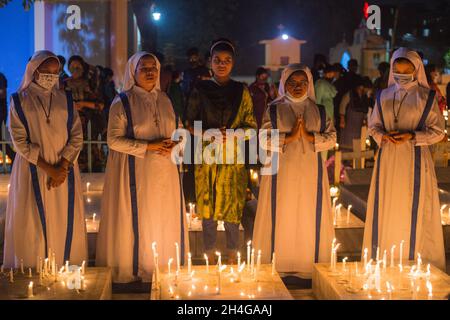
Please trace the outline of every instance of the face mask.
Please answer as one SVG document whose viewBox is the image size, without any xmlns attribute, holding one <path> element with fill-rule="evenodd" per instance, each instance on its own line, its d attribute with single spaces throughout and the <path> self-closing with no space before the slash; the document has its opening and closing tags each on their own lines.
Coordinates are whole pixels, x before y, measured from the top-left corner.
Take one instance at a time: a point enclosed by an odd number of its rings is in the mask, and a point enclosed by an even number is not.
<svg viewBox="0 0 450 320">
<path fill-rule="evenodd" d="M 52 89 L 59 80 L 59 76 L 58 74 L 54 74 L 40 73 L 38 70 L 39 75 L 39 79 L 36 80 L 37 84 L 42 87 L 48 90 Z"/>
<path fill-rule="evenodd" d="M 292 96 L 288 91 L 286 94 L 286 95 L 288 98 L 290 100 L 295 103 L 300 103 L 304 101 L 308 98 L 308 96 L 305 92 L 305 95 L 299 98 L 296 98 Z"/>
<path fill-rule="evenodd" d="M 393 76 L 396 83 L 401 86 L 404 86 L 414 81 L 414 74 L 405 74 L 393 73 Z"/>
</svg>

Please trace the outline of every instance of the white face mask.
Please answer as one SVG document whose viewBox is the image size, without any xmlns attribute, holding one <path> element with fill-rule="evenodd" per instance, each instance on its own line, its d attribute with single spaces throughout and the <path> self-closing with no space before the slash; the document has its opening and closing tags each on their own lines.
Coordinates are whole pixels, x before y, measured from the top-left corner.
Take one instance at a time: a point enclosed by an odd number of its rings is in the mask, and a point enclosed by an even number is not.
<svg viewBox="0 0 450 320">
<path fill-rule="evenodd" d="M 40 86 L 48 90 L 50 90 L 58 83 L 59 79 L 59 75 L 57 74 L 41 73 L 38 71 L 37 71 L 39 74 L 39 79 L 36 79 L 36 83 Z"/>
<path fill-rule="evenodd" d="M 286 94 L 286 95 L 288 98 L 290 100 L 295 103 L 299 103 L 304 101 L 308 98 L 308 94 L 306 93 L 301 97 L 300 98 L 296 98 L 292 96 L 288 91 Z"/>
<path fill-rule="evenodd" d="M 393 73 L 393 77 L 396 83 L 401 86 L 405 86 L 414 81 L 414 74 L 407 74 Z"/>
</svg>

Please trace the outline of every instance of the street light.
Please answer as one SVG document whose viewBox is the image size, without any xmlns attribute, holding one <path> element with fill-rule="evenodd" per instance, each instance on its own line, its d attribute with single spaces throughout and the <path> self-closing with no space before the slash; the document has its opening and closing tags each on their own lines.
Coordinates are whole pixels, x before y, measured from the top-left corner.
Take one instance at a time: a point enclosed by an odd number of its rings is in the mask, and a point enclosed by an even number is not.
<svg viewBox="0 0 450 320">
<path fill-rule="evenodd" d="M 286 34 L 283 34 L 282 37 L 283 40 L 288 40 L 289 38 L 290 37 Z"/>
<path fill-rule="evenodd" d="M 155 21 L 159 21 L 161 17 L 161 13 L 159 12 L 154 12 L 153 11 L 152 16 Z"/>
</svg>

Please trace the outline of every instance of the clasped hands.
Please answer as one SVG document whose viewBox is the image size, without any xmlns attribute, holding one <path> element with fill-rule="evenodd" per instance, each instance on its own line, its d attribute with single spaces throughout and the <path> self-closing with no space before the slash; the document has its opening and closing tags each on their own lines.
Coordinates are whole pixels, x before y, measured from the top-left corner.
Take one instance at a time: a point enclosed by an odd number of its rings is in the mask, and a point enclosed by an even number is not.
<svg viewBox="0 0 450 320">
<path fill-rule="evenodd" d="M 58 164 L 54 165 L 47 164 L 44 169 L 48 177 L 47 180 L 47 189 L 49 190 L 52 188 L 56 188 L 63 184 L 67 178 L 69 171 L 70 166 L 70 162 L 67 160 L 63 158 Z"/>
<path fill-rule="evenodd" d="M 314 141 L 314 134 L 311 133 L 307 131 L 305 127 L 304 120 L 302 117 L 298 117 L 290 133 L 286 135 L 285 143 L 287 144 L 291 142 L 295 141 L 303 137 L 305 137 L 307 141 L 311 142 L 312 144 Z"/>
<path fill-rule="evenodd" d="M 398 145 L 403 143 L 407 141 L 413 140 L 415 137 L 414 133 L 410 132 L 391 131 L 383 135 L 382 140 L 385 143 L 390 142 Z"/>
<path fill-rule="evenodd" d="M 152 151 L 164 157 L 169 156 L 172 150 L 179 142 L 176 142 L 169 138 L 165 139 L 163 138 L 148 143 L 147 148 L 148 151 Z"/>
</svg>

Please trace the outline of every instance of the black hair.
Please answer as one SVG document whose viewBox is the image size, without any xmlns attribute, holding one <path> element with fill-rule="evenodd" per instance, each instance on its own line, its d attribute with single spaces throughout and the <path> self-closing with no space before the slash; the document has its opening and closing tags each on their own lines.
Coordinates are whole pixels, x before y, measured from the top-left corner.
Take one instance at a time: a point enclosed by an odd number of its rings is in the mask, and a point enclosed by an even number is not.
<svg viewBox="0 0 450 320">
<path fill-rule="evenodd" d="M 386 62 L 382 62 L 380 63 L 379 63 L 378 67 L 378 71 L 383 74 L 385 74 L 388 70 L 389 72 L 390 66 L 390 64 Z"/>
<path fill-rule="evenodd" d="M 336 65 L 328 65 L 324 68 L 323 73 L 336 72 L 340 72 L 339 66 L 338 68 Z"/>
<path fill-rule="evenodd" d="M 210 48 L 210 52 L 212 57 L 214 52 L 226 52 L 230 53 L 234 58 L 235 54 L 235 48 L 232 42 L 229 40 L 225 38 L 219 38 L 213 42 Z"/>
<path fill-rule="evenodd" d="M 348 62 L 348 67 L 350 68 L 352 66 L 357 67 L 358 65 L 358 61 L 355 59 L 350 59 Z"/>
<path fill-rule="evenodd" d="M 263 74 L 269 74 L 269 72 L 266 68 L 262 67 L 258 67 L 256 71 L 255 76 L 258 77 Z"/>
<path fill-rule="evenodd" d="M 64 67 L 66 62 L 66 60 L 62 55 L 58 55 L 57 57 L 62 67 Z"/>
<path fill-rule="evenodd" d="M 186 52 L 186 56 L 189 57 L 193 56 L 194 55 L 199 55 L 199 49 L 196 47 L 193 47 L 189 48 Z"/>
<path fill-rule="evenodd" d="M 369 77 L 366 76 L 362 78 L 362 84 L 364 88 L 373 88 L 373 84 Z"/>
</svg>

